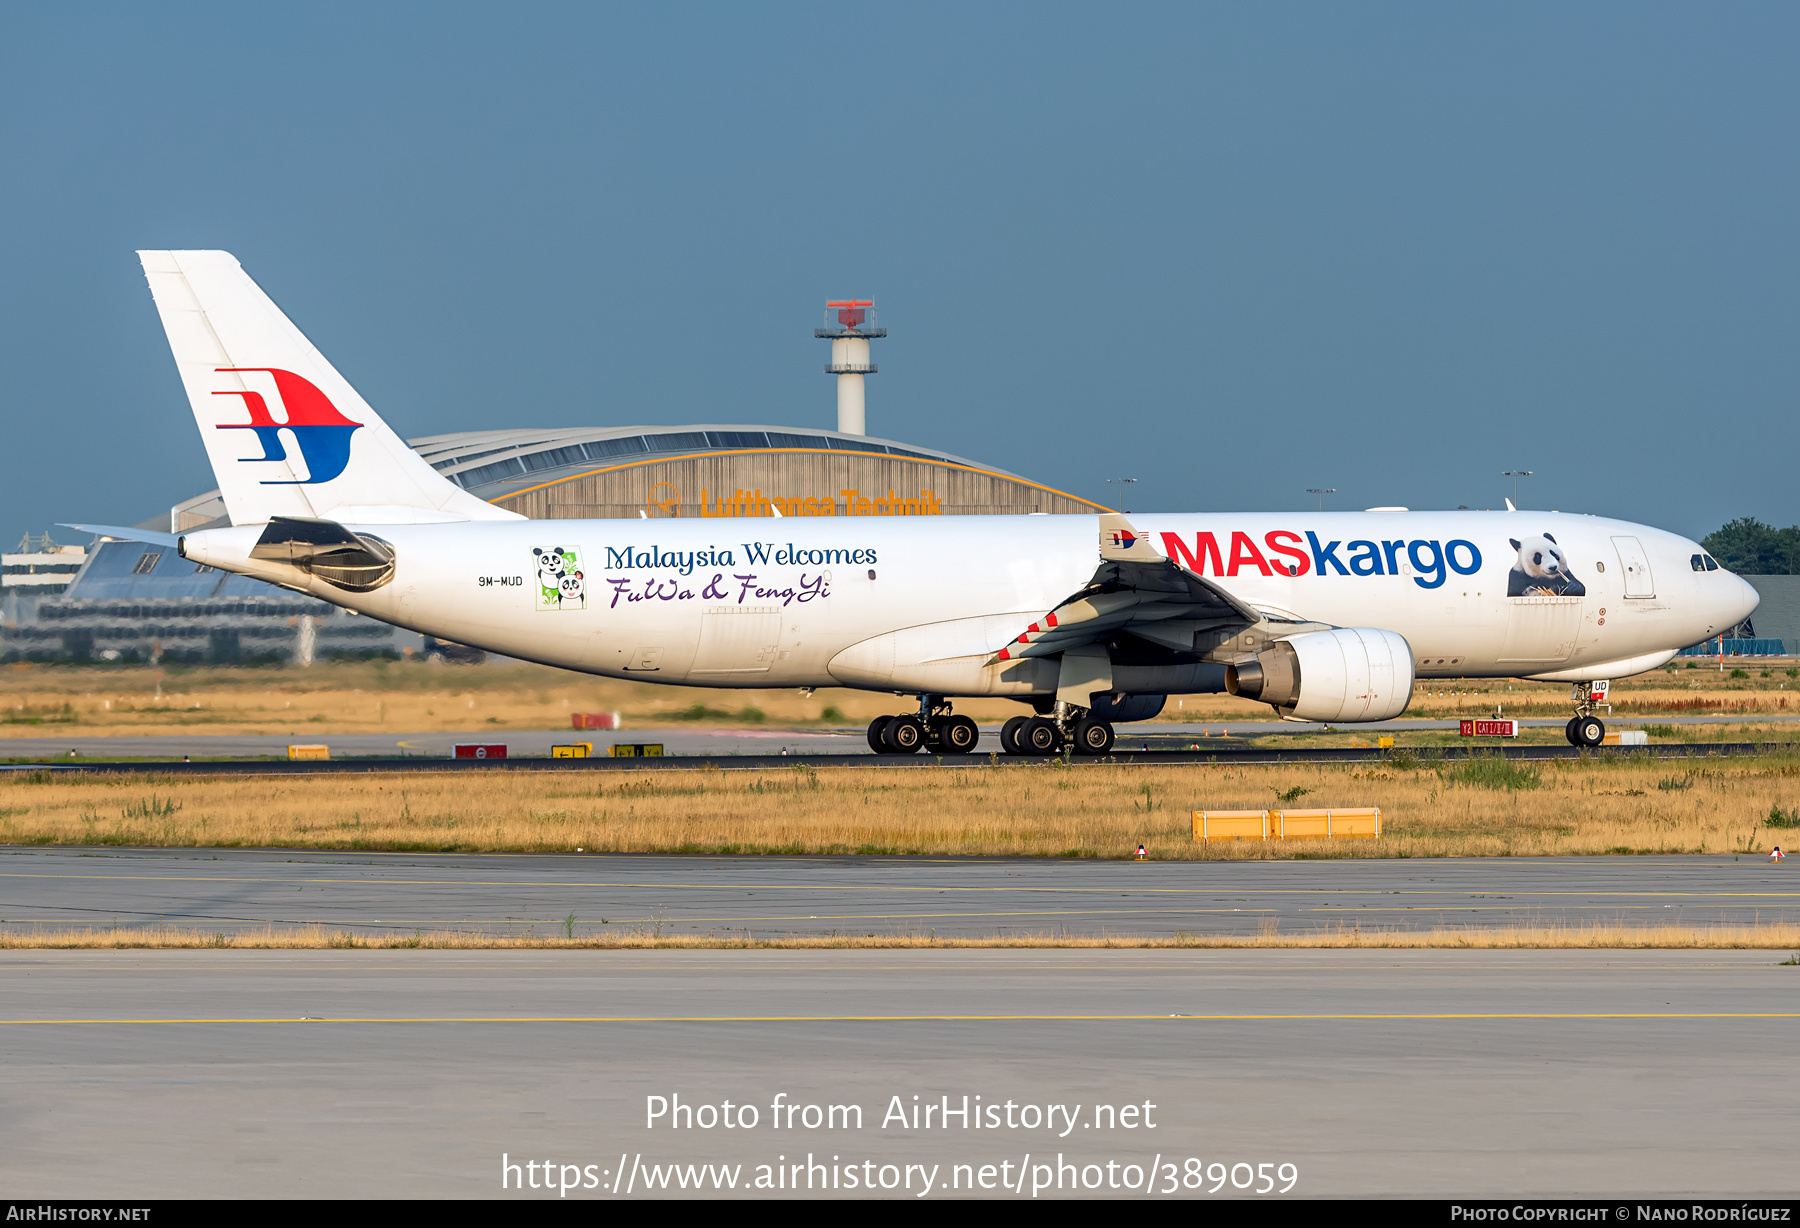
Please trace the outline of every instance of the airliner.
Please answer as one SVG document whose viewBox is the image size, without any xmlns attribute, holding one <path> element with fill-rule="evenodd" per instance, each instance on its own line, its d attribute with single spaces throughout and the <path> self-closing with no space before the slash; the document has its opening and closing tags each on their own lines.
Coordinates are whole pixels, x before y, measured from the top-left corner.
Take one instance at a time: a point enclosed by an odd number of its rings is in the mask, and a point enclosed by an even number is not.
<svg viewBox="0 0 1800 1228">
<path fill-rule="evenodd" d="M 193 564 L 240 573 L 432 636 L 591 675 L 689 686 L 854 688 L 916 698 L 917 709 L 877 718 L 867 736 L 876 753 L 973 752 L 981 733 L 952 703 L 966 697 L 1009 697 L 1027 708 L 1000 732 L 1006 754 L 1107 753 L 1120 723 L 1154 718 L 1170 694 L 1226 692 L 1266 704 L 1282 719 L 1350 724 L 1391 719 L 1407 709 L 1417 679 L 1518 677 L 1572 683 L 1570 743 L 1599 746 L 1605 730 L 1595 711 L 1609 681 L 1660 667 L 1679 651 L 1743 621 L 1759 595 L 1691 540 L 1647 526 L 1583 514 L 1507 511 L 978 516 L 531 520 L 478 499 L 431 468 L 399 438 L 226 251 L 146 251 L 138 253 L 229 514 L 230 526 L 172 536 L 80 525 L 135 540 L 172 540 Z"/>
</svg>

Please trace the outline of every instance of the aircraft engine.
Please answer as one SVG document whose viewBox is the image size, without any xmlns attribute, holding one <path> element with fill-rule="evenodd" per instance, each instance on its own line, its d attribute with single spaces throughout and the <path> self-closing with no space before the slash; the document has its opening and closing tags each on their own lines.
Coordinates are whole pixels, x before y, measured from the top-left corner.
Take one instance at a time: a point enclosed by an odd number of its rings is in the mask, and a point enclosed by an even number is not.
<svg viewBox="0 0 1800 1228">
<path fill-rule="evenodd" d="M 1410 702 L 1414 677 L 1410 646 L 1400 634 L 1375 628 L 1341 628 L 1300 634 L 1280 640 L 1253 660 L 1227 667 L 1226 686 L 1229 693 L 1269 703 L 1284 717 L 1327 722 L 1379 721 L 1400 715 Z"/>
</svg>

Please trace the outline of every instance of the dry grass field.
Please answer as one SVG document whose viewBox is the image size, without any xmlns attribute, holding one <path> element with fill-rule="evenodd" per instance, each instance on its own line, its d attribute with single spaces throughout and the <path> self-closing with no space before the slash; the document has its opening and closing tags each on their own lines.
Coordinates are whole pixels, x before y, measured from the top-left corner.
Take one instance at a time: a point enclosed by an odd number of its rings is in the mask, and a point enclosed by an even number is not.
<svg viewBox="0 0 1800 1228">
<path fill-rule="evenodd" d="M 1529 927 L 1403 931 L 1357 927 L 1325 932 L 1239 936 L 1184 934 L 1167 938 L 1119 936 L 1076 938 L 1045 935 L 984 938 L 943 938 L 900 935 L 876 936 L 830 936 L 759 939 L 725 935 L 662 935 L 648 929 L 624 928 L 612 933 L 566 937 L 502 937 L 457 931 L 403 932 L 375 935 L 314 927 L 231 933 L 190 929 L 98 928 L 16 932 L 0 929 L 0 949 L 483 949 L 634 950 L 657 949 L 938 949 L 942 948 L 1221 949 L 1323 948 L 1328 949 L 1752 949 L 1800 952 L 1800 925 L 1773 924 L 1710 927 L 1593 925 L 1582 927 Z M 1800 963 L 1799 954 L 1783 963 Z"/>
<path fill-rule="evenodd" d="M 908 699 L 832 688 L 805 697 L 794 689 L 737 691 L 672 687 L 592 678 L 542 666 L 501 664 L 472 666 L 407 661 L 321 664 L 310 668 L 179 668 L 13 665 L 0 668 L 0 739 L 62 732 L 90 736 L 198 733 L 279 735 L 306 738 L 353 733 L 561 729 L 576 711 L 621 711 L 629 728 L 694 722 L 712 727 L 767 724 L 779 727 L 864 726 L 875 715 L 906 710 Z M 1745 718 L 1800 712 L 1800 667 L 1784 661 L 1744 663 L 1742 679 L 1709 667 L 1663 670 L 1615 683 L 1612 699 L 1617 716 L 1720 714 Z M 1501 680 L 1435 681 L 1419 684 L 1409 717 L 1457 717 L 1491 714 L 1498 704 L 1508 716 L 1568 716 L 1568 685 Z M 1268 707 L 1224 695 L 1171 696 L 1160 721 L 1211 722 L 1242 729 L 1272 719 Z M 957 709 L 986 723 L 1026 711 L 1010 700 L 958 701 Z"/>
<path fill-rule="evenodd" d="M 905 711 L 909 702 L 893 696 L 834 689 L 807 697 L 794 690 L 745 690 L 675 687 L 599 679 L 542 666 L 503 664 L 471 666 L 407 661 L 319 665 L 311 668 L 205 669 L 0 666 L 0 739 L 62 733 L 94 736 L 198 734 L 265 734 L 310 738 L 353 733 L 567 729 L 573 712 L 620 711 L 628 728 L 688 723 L 709 727 L 772 725 L 777 727 L 864 726 L 877 714 Z M 958 705 L 978 720 L 1003 719 L 1025 709 L 1006 700 Z"/>
<path fill-rule="evenodd" d="M 1722 853 L 1762 855 L 1800 821 L 1800 753 L 1692 762 L 1652 761 L 1643 753 L 1529 765 L 1495 758 L 1435 760 L 1401 750 L 1386 762 L 1355 765 L 1192 765 L 1019 763 L 987 768 L 675 769 L 586 773 L 438 773 L 157 779 L 33 771 L 0 780 L 0 843 L 40 845 L 192 846 L 424 851 L 996 855 L 1125 858 L 1141 840 L 1155 859 L 1228 859 Z M 1380 806 L 1386 834 L 1379 840 L 1194 842 L 1190 814 L 1195 809 L 1276 808 Z"/>
</svg>

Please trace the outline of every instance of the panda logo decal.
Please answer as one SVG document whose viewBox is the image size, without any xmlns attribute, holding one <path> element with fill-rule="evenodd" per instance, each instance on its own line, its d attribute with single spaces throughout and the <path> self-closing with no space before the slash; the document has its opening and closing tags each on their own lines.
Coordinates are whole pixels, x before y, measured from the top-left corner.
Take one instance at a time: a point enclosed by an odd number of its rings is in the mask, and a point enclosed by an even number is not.
<svg viewBox="0 0 1800 1228">
<path fill-rule="evenodd" d="M 1570 574 L 1564 552 L 1551 535 L 1547 533 L 1523 539 L 1508 539 L 1518 554 L 1509 576 L 1508 596 L 1586 596 L 1584 584 Z"/>
<path fill-rule="evenodd" d="M 554 546 L 549 548 L 533 548 L 536 589 L 536 609 L 541 610 L 561 610 L 584 609 L 586 604 L 585 578 L 577 547 Z"/>
</svg>

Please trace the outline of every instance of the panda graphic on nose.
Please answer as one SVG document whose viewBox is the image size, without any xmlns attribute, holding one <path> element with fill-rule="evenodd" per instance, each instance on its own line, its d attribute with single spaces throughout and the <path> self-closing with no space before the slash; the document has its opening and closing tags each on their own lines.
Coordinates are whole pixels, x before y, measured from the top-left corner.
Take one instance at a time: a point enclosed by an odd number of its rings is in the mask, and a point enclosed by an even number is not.
<svg viewBox="0 0 1800 1228">
<path fill-rule="evenodd" d="M 1551 534 L 1545 533 L 1522 540 L 1508 539 L 1518 555 L 1509 576 L 1508 596 L 1586 596 L 1584 584 L 1570 574 L 1564 553 Z"/>
</svg>

